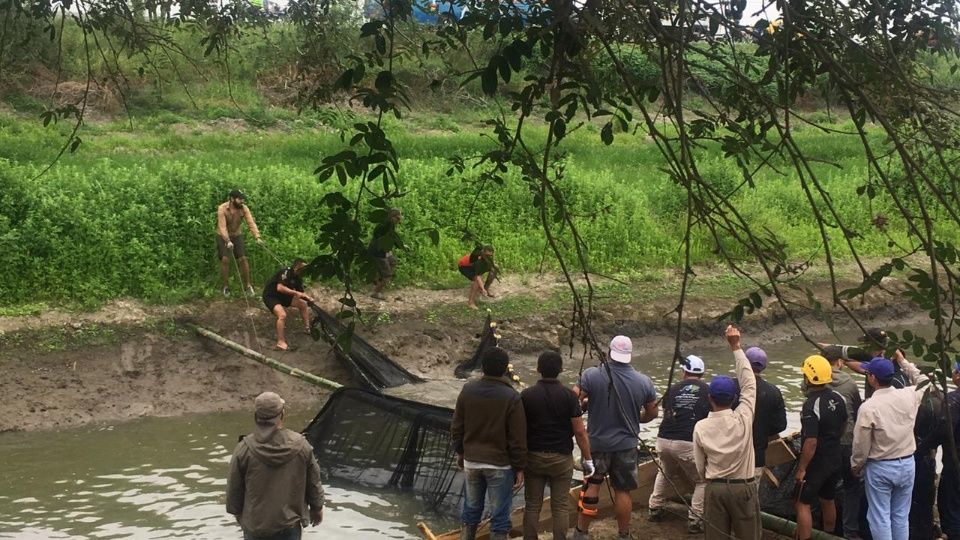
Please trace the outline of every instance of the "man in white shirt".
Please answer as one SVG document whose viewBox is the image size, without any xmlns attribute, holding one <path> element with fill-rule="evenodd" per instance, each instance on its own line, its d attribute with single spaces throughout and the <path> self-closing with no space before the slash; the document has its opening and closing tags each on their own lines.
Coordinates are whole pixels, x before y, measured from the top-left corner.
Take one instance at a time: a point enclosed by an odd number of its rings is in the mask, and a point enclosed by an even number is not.
<svg viewBox="0 0 960 540">
<path fill-rule="evenodd" d="M 916 444 L 913 432 L 919 405 L 927 388 L 919 389 L 913 386 L 899 389 L 890 387 L 896 370 L 890 359 L 877 357 L 861 366 L 867 376 L 867 382 L 876 391 L 859 409 L 854 431 L 851 465 L 853 472 L 858 475 L 865 474 L 865 487 L 868 504 L 868 520 L 874 540 L 907 540 L 909 536 L 909 517 L 915 473 L 914 455 Z M 898 350 L 894 358 L 914 386 L 921 374 L 915 365 L 905 360 Z"/>
</svg>

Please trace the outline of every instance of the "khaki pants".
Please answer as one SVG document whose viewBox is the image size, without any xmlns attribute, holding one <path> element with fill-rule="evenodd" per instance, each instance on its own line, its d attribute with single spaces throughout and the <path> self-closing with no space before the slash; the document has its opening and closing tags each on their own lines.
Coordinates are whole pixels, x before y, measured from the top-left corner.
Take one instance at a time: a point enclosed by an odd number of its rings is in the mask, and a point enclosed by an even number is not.
<svg viewBox="0 0 960 540">
<path fill-rule="evenodd" d="M 523 539 L 528 540 L 536 540 L 538 536 L 538 526 L 540 511 L 543 503 L 545 486 L 550 485 L 553 540 L 565 540 L 569 522 L 569 494 L 573 472 L 573 457 L 569 454 L 530 452 L 527 457 L 527 465 L 524 470 L 525 484 L 525 509 L 523 519 Z"/>
<path fill-rule="evenodd" d="M 761 519 L 757 483 L 752 480 L 748 483 L 727 483 L 708 480 L 705 490 L 705 509 L 704 524 L 706 540 L 716 540 L 734 538 L 741 540 L 758 540 L 761 536 Z"/>
<path fill-rule="evenodd" d="M 699 476 L 694 458 L 693 443 L 688 441 L 664 439 L 658 438 L 656 445 L 660 462 L 660 468 L 657 473 L 653 491 L 648 502 L 649 508 L 653 509 L 665 507 L 668 496 L 681 496 L 685 493 L 677 493 L 675 486 L 682 488 L 688 484 L 694 486 L 691 508 L 688 514 L 688 519 L 698 521 L 703 519 L 704 505 L 704 494 L 705 484 L 699 481 Z"/>
</svg>

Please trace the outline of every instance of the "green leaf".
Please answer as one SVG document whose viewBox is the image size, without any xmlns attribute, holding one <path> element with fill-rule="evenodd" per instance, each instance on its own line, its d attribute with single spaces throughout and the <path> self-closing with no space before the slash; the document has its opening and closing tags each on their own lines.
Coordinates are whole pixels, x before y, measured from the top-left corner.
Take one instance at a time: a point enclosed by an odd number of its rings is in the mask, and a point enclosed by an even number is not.
<svg viewBox="0 0 960 540">
<path fill-rule="evenodd" d="M 612 144 L 614 138 L 613 131 L 613 126 L 612 122 L 607 122 L 604 126 L 601 131 L 601 139 L 604 144 L 608 146 Z"/>
<path fill-rule="evenodd" d="M 489 65 L 482 73 L 481 78 L 481 87 L 484 93 L 489 96 L 495 96 L 498 84 L 496 67 L 494 66 L 492 70 Z"/>
<path fill-rule="evenodd" d="M 557 118 L 553 124 L 553 131 L 555 136 L 558 140 L 564 138 L 566 131 L 566 125 L 565 121 L 561 118 Z"/>
</svg>

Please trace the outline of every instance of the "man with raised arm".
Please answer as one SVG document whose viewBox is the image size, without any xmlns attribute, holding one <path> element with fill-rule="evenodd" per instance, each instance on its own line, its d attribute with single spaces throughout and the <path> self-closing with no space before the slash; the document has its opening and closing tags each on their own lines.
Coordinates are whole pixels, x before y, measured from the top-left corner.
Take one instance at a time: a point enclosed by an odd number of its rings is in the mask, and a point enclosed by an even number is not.
<svg viewBox="0 0 960 540">
<path fill-rule="evenodd" d="M 752 431 L 757 392 L 757 385 L 751 365 L 741 347 L 739 330 L 730 324 L 724 333 L 735 358 L 735 370 L 740 390 L 739 405 L 734 411 L 731 407 L 737 397 L 737 383 L 728 377 L 715 376 L 708 387 L 711 411 L 707 417 L 696 424 L 693 435 L 694 456 L 700 477 L 706 482 L 704 526 L 706 540 L 734 538 L 745 540 L 759 539 L 761 534 L 759 496 L 755 475 L 755 462 Z"/>
</svg>

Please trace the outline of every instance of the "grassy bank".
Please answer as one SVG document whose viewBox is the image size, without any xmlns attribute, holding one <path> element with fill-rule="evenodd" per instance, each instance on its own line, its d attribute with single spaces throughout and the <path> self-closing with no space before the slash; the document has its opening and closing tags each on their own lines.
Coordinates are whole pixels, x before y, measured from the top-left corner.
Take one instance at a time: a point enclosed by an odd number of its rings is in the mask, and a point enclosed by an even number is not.
<svg viewBox="0 0 960 540">
<path fill-rule="evenodd" d="M 61 136 L 54 128 L 42 128 L 36 120 L 0 115 L 0 265 L 7 277 L 0 284 L 4 305 L 19 305 L 42 301 L 94 305 L 112 297 L 129 296 L 153 302 L 173 302 L 215 294 L 218 282 L 214 244 L 215 208 L 233 186 L 243 188 L 269 248 L 283 259 L 318 254 L 313 240 L 325 214 L 320 200 L 336 183 L 319 185 L 311 173 L 321 157 L 341 149 L 338 133 L 309 118 L 292 120 L 268 131 L 230 124 L 173 123 L 158 116 L 141 121 L 134 132 L 121 123 L 87 126 L 81 151 L 65 157 L 46 174 L 36 178 L 56 152 Z M 677 266 L 684 257 L 679 245 L 687 196 L 661 172 L 658 150 L 640 136 L 620 135 L 611 147 L 603 146 L 595 129 L 586 129 L 569 136 L 566 189 L 578 214 L 597 214 L 580 222 L 593 271 L 638 278 L 644 270 Z M 401 156 L 401 178 L 407 193 L 402 203 L 406 219 L 401 232 L 412 249 L 401 255 L 397 284 L 434 288 L 461 284 L 455 261 L 471 246 L 461 236 L 475 191 L 470 177 L 446 177 L 446 156 L 478 154 L 490 145 L 477 127 L 458 118 L 432 114 L 387 127 Z M 553 268 L 527 188 L 515 178 L 501 187 L 491 186 L 476 197 L 477 210 L 468 227 L 496 248 L 505 271 L 523 273 Z M 810 154 L 837 165 L 817 164 L 835 203 L 865 236 L 857 240 L 864 255 L 882 256 L 888 238 L 869 225 L 874 215 L 885 214 L 894 238 L 905 241 L 902 224 L 893 210 L 856 194 L 866 175 L 859 145 L 852 136 L 808 130 L 797 135 Z M 799 261 L 820 250 L 819 234 L 798 181 L 771 173 L 753 189 L 741 189 L 733 199 L 753 223 L 774 231 Z M 739 182 L 739 171 L 718 149 L 705 149 L 702 164 L 709 178 L 730 189 Z M 249 243 L 256 283 L 261 283 L 279 265 L 269 253 Z M 707 264 L 717 259 L 712 239 L 699 229 L 693 249 L 694 263 Z M 436 225 L 442 232 L 437 247 L 411 231 Z"/>
</svg>

